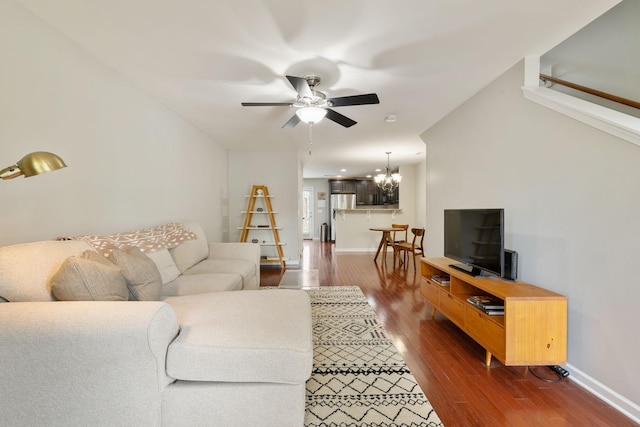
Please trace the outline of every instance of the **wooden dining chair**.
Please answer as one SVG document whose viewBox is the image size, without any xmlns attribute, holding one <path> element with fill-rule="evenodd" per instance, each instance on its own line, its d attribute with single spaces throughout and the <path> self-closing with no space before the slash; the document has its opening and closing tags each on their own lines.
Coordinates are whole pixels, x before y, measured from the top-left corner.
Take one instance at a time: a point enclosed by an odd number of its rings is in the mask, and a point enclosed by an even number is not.
<svg viewBox="0 0 640 427">
<path fill-rule="evenodd" d="M 408 264 L 407 257 L 408 252 L 412 254 L 414 271 L 417 271 L 415 258 L 419 255 L 424 255 L 423 242 L 424 240 L 425 228 L 412 228 L 411 231 L 413 235 L 413 239 L 411 243 L 407 242 L 402 242 L 393 245 L 394 253 L 394 269 L 396 264 L 396 260 L 399 255 L 403 255 L 400 261 L 404 264 L 404 269 L 407 269 Z"/>
<path fill-rule="evenodd" d="M 408 236 L 408 232 L 409 224 L 391 224 L 392 229 L 393 228 L 401 228 L 405 231 L 394 231 L 392 236 L 393 244 L 393 245 L 404 242 L 407 242 Z"/>
</svg>

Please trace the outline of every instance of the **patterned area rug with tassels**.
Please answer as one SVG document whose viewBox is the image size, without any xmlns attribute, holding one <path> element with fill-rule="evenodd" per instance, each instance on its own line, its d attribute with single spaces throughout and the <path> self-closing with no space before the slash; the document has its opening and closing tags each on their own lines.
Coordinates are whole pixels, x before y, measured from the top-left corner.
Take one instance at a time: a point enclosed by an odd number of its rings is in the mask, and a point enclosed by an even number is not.
<svg viewBox="0 0 640 427">
<path fill-rule="evenodd" d="M 442 426 L 441 422 L 392 342 L 360 289 L 355 286 L 340 286 L 306 290 L 311 298 L 313 324 L 314 362 L 312 375 L 307 384 L 307 396 L 305 420 L 305 427 L 331 427 L 364 426 L 370 427 L 411 426 Z"/>
</svg>

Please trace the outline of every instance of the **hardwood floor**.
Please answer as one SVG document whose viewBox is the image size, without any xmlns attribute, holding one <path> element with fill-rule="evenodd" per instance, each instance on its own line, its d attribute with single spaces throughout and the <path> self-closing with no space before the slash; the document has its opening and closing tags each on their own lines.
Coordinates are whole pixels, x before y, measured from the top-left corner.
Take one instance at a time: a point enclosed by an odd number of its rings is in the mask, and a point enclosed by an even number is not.
<svg viewBox="0 0 640 427">
<path fill-rule="evenodd" d="M 545 367 L 532 367 L 532 371 L 524 367 L 506 367 L 494 359 L 490 367 L 485 366 L 485 352 L 482 348 L 439 313 L 432 319 L 430 304 L 423 300 L 419 291 L 419 273 L 415 274 L 411 262 L 407 271 L 392 266 L 392 256 L 387 256 L 387 268 L 373 262 L 374 253 L 334 253 L 332 244 L 305 240 L 303 258 L 299 269 L 318 269 L 320 286 L 356 285 L 360 287 L 406 360 L 407 364 L 446 427 L 462 426 L 638 426 L 633 421 L 571 381 L 571 376 L 561 382 L 553 383 L 536 378 L 535 373 L 544 378 L 556 379 L 555 374 Z M 277 267 L 262 267 L 261 272 L 261 286 L 276 286 L 284 271 Z"/>
</svg>

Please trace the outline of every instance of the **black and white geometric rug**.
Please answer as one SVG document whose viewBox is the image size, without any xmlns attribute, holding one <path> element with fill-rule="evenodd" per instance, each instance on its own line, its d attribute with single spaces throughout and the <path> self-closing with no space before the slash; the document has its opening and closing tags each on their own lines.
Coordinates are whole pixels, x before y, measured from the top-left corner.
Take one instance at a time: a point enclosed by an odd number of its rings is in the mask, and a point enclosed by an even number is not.
<svg viewBox="0 0 640 427">
<path fill-rule="evenodd" d="M 314 347 L 314 360 L 312 376 L 307 382 L 307 393 L 305 427 L 336 427 L 365 426 L 369 427 L 412 426 L 434 427 L 443 425 L 376 316 L 361 290 L 355 286 L 336 286 L 306 290 L 311 297 Z"/>
</svg>

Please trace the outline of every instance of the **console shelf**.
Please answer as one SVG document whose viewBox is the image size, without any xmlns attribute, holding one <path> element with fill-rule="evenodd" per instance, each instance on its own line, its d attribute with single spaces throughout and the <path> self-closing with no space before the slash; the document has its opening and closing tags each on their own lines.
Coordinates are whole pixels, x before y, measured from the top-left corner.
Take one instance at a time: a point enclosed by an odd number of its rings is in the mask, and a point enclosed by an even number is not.
<svg viewBox="0 0 640 427">
<path fill-rule="evenodd" d="M 432 316 L 439 311 L 477 342 L 486 350 L 485 363 L 489 366 L 493 356 L 507 366 L 563 365 L 566 361 L 567 327 L 567 300 L 564 296 L 524 282 L 502 280 L 497 278 L 474 277 L 448 266 L 456 261 L 446 258 L 421 258 L 421 294 L 433 307 Z M 466 301 L 469 296 L 490 295 L 504 301 L 504 316 L 488 315 Z M 450 283 L 444 286 L 433 280 L 433 275 L 450 275 Z"/>
</svg>

